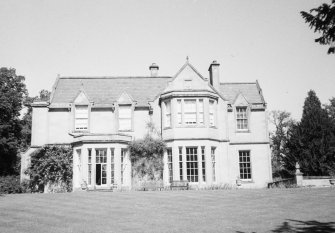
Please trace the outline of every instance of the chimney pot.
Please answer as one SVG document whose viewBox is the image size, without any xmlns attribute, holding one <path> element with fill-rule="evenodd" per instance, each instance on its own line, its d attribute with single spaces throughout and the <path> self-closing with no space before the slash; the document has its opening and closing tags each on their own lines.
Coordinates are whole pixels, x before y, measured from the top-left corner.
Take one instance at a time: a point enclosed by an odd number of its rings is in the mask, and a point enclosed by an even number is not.
<svg viewBox="0 0 335 233">
<path fill-rule="evenodd" d="M 159 67 L 156 63 L 152 63 L 152 65 L 150 65 L 149 69 L 151 73 L 151 76 L 154 77 L 158 76 L 158 73 Z"/>
<path fill-rule="evenodd" d="M 210 83 L 215 89 L 219 90 L 220 82 L 219 72 L 219 68 L 220 64 L 215 60 L 210 64 L 210 66 L 208 70 L 209 71 Z"/>
</svg>

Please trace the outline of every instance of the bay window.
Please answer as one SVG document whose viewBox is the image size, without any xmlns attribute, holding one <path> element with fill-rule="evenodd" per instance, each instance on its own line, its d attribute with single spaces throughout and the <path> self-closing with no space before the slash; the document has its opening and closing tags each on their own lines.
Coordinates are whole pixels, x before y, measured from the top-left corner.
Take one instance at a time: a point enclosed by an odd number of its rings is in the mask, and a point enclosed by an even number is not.
<svg viewBox="0 0 335 233">
<path fill-rule="evenodd" d="M 194 99 L 185 99 L 184 102 L 184 121 L 186 125 L 193 125 L 197 123 L 197 115 L 196 100 Z"/>
</svg>

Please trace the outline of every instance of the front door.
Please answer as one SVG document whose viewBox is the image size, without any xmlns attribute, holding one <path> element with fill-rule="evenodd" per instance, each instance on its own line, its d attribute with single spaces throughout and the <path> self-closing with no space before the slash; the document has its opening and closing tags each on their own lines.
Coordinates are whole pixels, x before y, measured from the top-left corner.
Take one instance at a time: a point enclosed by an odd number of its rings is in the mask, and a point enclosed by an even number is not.
<svg viewBox="0 0 335 233">
<path fill-rule="evenodd" d="M 105 149 L 97 149 L 96 152 L 96 185 L 99 186 L 103 186 L 107 184 L 107 150 Z"/>
</svg>

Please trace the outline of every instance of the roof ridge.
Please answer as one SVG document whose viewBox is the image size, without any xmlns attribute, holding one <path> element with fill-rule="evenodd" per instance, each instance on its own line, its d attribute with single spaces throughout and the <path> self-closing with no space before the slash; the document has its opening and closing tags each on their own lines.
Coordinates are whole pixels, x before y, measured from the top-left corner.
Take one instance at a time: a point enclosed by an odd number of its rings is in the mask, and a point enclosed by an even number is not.
<svg viewBox="0 0 335 233">
<path fill-rule="evenodd" d="M 257 84 L 257 82 L 220 82 L 220 86 L 222 83 L 222 85 L 229 84 Z"/>
<path fill-rule="evenodd" d="M 133 78 L 150 78 L 154 79 L 161 78 L 173 78 L 170 76 L 154 76 L 156 77 L 148 76 L 62 76 L 64 77 L 59 77 L 59 79 L 116 79 Z"/>
</svg>

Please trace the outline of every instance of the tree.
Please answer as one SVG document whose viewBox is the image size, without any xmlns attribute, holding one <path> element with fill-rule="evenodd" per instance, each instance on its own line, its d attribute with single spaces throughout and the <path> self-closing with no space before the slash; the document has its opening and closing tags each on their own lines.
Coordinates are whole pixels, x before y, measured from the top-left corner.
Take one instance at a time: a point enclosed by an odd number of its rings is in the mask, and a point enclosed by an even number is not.
<svg viewBox="0 0 335 233">
<path fill-rule="evenodd" d="M 286 145 L 288 140 L 288 133 L 289 129 L 294 123 L 289 112 L 283 111 L 272 111 L 270 114 L 270 121 L 275 127 L 274 131 L 270 134 L 272 154 L 272 169 L 274 177 L 284 177 L 288 176 L 288 175 L 284 167 L 283 157 L 288 153 Z"/>
<path fill-rule="evenodd" d="M 50 91 L 43 89 L 39 92 L 39 96 L 31 97 L 27 97 L 24 103 L 24 104 L 27 108 L 27 111 L 23 117 L 21 121 L 22 129 L 21 134 L 22 132 L 21 151 L 26 150 L 29 146 L 31 142 L 31 137 L 32 117 L 32 109 L 31 105 L 34 101 L 38 100 L 43 101 L 49 101 L 51 93 Z"/>
<path fill-rule="evenodd" d="M 330 103 L 325 105 L 325 108 L 327 112 L 329 117 L 331 120 L 334 127 L 335 127 L 335 97 L 334 97 L 329 100 L 330 102 Z"/>
<path fill-rule="evenodd" d="M 15 69 L 1 68 L 0 71 L 0 175 L 6 175 L 15 173 L 14 167 L 16 163 L 18 151 L 21 139 L 21 126 L 19 117 L 21 109 L 22 109 L 23 101 L 27 95 L 27 91 L 24 83 L 25 77 L 16 75 Z"/>
<path fill-rule="evenodd" d="M 332 4 L 327 4 L 325 3 L 320 6 L 316 8 L 311 9 L 309 13 L 304 11 L 300 12 L 306 23 L 308 23 L 311 29 L 314 29 L 314 32 L 318 32 L 322 35 L 316 39 L 314 41 L 322 45 L 330 45 L 330 48 L 328 50 L 328 54 L 335 53 L 335 0 L 332 0 Z"/>
<path fill-rule="evenodd" d="M 327 114 L 326 110 L 321 107 L 321 103 L 313 90 L 308 92 L 308 96 L 305 100 L 301 122 L 294 124 L 292 128 L 289 131 L 289 139 L 287 143 L 288 154 L 284 159 L 286 168 L 289 170 L 294 171 L 294 167 L 296 162 L 300 163 L 301 171 L 306 175 L 329 175 L 335 169 L 335 150 L 330 146 L 333 136 L 331 122 Z"/>
</svg>

